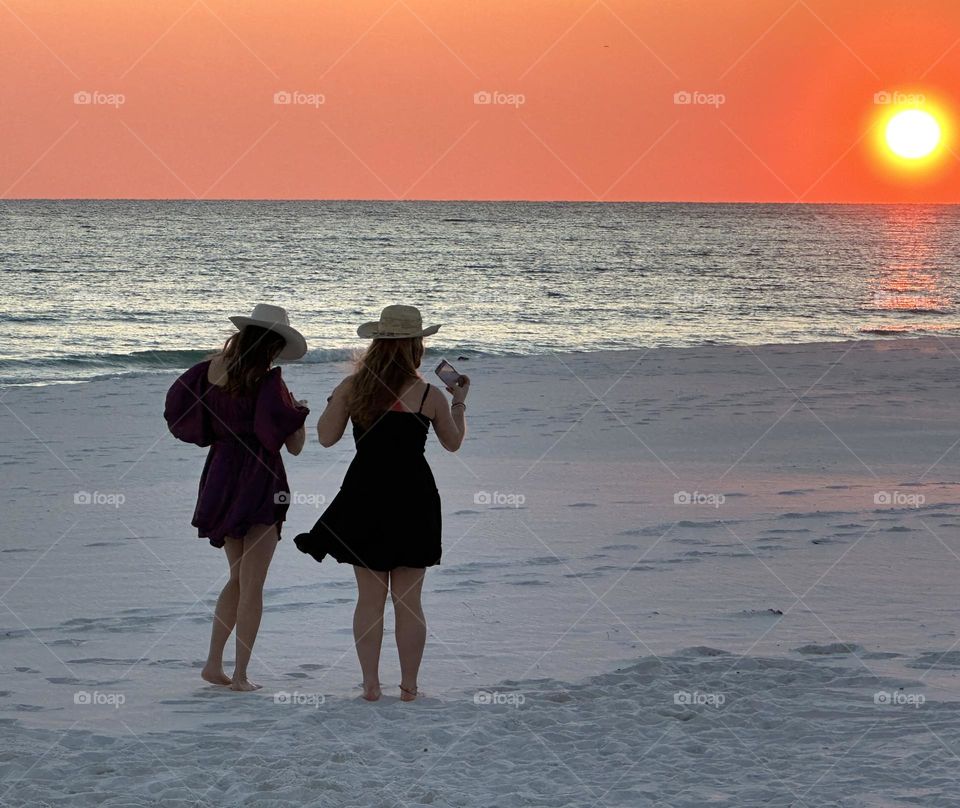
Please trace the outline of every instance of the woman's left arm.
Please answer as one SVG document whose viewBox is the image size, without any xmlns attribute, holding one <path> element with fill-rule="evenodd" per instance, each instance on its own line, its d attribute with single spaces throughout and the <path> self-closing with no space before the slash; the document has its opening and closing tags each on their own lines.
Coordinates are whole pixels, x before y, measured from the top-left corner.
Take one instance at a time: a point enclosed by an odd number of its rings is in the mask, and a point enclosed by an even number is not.
<svg viewBox="0 0 960 808">
<path fill-rule="evenodd" d="M 349 419 L 349 399 L 352 377 L 347 377 L 333 392 L 329 399 L 326 407 L 318 420 L 317 429 L 318 438 L 321 445 L 325 447 L 331 447 L 339 441 L 345 432 Z"/>
</svg>

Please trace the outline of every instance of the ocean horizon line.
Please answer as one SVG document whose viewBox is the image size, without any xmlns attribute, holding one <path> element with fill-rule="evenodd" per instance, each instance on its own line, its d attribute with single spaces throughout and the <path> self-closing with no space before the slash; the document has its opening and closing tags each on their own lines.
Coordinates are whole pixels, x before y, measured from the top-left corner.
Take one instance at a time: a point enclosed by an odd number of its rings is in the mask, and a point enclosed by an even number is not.
<svg viewBox="0 0 960 808">
<path fill-rule="evenodd" d="M 905 207 L 948 208 L 960 206 L 960 202 L 874 201 L 708 200 L 604 200 L 574 199 L 414 198 L 294 197 L 221 197 L 201 198 L 179 197 L 2 197 L 0 203 L 52 202 L 183 202 L 195 204 L 204 203 L 244 202 L 267 203 L 315 203 L 320 202 L 343 203 L 389 203 L 474 204 L 495 205 L 506 204 L 545 205 L 584 205 L 607 206 L 617 205 L 686 206 L 696 205 L 707 206 L 766 206 L 789 207 Z"/>
</svg>

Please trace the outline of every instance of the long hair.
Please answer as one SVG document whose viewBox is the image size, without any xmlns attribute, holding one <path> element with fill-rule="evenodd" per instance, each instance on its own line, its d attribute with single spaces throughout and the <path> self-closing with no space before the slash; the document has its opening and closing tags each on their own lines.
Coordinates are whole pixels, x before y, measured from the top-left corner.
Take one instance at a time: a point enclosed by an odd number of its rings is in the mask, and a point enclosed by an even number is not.
<svg viewBox="0 0 960 808">
<path fill-rule="evenodd" d="M 275 332 L 255 325 L 247 325 L 227 339 L 220 354 L 227 376 L 224 388 L 228 393 L 235 395 L 248 395 L 255 391 L 261 379 L 267 372 L 286 344 L 284 338 Z"/>
<path fill-rule="evenodd" d="M 363 355 L 357 361 L 349 401 L 349 411 L 354 421 L 362 427 L 370 427 L 377 418 L 390 408 L 413 380 L 419 377 L 418 370 L 424 351 L 422 337 L 398 339 L 374 339 Z"/>
</svg>

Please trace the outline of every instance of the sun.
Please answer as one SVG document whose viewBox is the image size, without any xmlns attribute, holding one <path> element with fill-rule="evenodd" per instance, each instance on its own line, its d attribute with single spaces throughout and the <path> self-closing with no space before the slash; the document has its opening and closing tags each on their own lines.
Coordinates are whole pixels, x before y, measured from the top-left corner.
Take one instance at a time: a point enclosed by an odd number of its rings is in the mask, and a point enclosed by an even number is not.
<svg viewBox="0 0 960 808">
<path fill-rule="evenodd" d="M 886 146 L 897 156 L 909 161 L 920 160 L 931 155 L 941 141 L 941 127 L 935 116 L 926 111 L 917 109 L 907 109 L 894 114 L 887 123 L 885 131 Z"/>
</svg>

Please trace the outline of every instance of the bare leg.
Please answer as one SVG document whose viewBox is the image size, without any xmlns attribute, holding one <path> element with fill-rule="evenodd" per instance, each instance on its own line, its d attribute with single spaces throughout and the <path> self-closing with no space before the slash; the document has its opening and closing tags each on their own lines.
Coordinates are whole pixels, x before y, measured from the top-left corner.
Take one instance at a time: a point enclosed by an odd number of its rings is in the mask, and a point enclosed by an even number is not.
<svg viewBox="0 0 960 808">
<path fill-rule="evenodd" d="M 375 701 L 380 698 L 379 663 L 383 632 L 383 615 L 388 587 L 389 573 L 376 571 L 358 566 L 354 566 L 358 587 L 358 599 L 354 614 L 353 627 L 356 648 L 363 676 L 363 698 L 369 701 Z"/>
<path fill-rule="evenodd" d="M 232 680 L 223 672 L 223 654 L 226 643 L 235 626 L 240 588 L 239 578 L 243 544 L 239 541 L 228 537 L 224 547 L 229 566 L 229 579 L 222 590 L 217 602 L 213 620 L 208 658 L 201 674 L 202 678 L 208 682 L 219 685 L 230 685 Z"/>
<path fill-rule="evenodd" d="M 425 570 L 421 568 L 400 567 L 391 571 L 390 578 L 391 596 L 394 604 L 396 641 L 400 660 L 401 674 L 401 701 L 412 701 L 416 698 L 418 673 L 426 641 L 426 625 L 421 604 L 421 593 Z"/>
<path fill-rule="evenodd" d="M 236 663 L 231 685 L 231 689 L 246 691 L 257 689 L 261 686 L 247 681 L 247 668 L 261 620 L 263 588 L 269 566 L 277 545 L 276 525 L 257 525 L 252 527 L 243 540 L 243 553 L 240 566 L 240 587 L 236 626 Z"/>
</svg>

